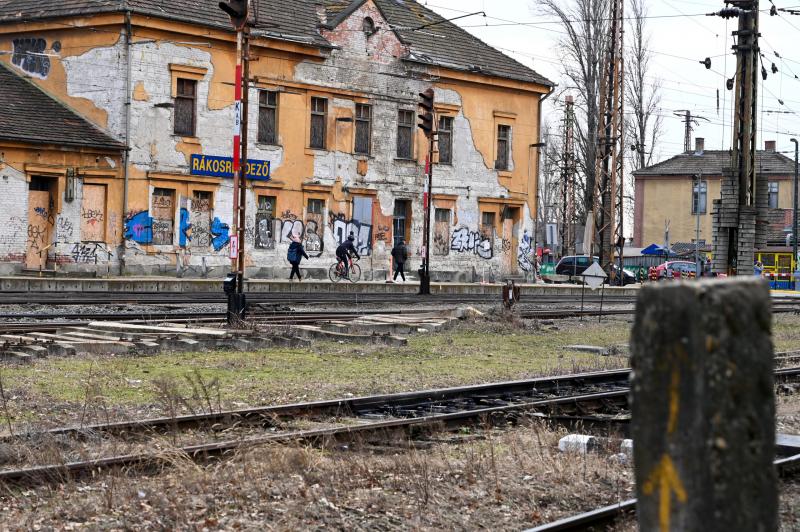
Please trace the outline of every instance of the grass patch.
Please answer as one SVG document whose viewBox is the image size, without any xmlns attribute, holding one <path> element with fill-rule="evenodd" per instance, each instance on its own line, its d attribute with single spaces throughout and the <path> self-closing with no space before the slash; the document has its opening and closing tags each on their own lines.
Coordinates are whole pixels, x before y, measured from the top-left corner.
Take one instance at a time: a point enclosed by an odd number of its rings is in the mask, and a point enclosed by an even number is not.
<svg viewBox="0 0 800 532">
<path fill-rule="evenodd" d="M 100 418 L 113 417 L 115 409 L 146 408 L 148 413 L 168 413 L 175 405 L 166 406 L 177 397 L 192 398 L 200 411 L 205 405 L 226 407 L 339 397 L 348 394 L 361 395 L 524 378 L 537 375 L 625 365 L 626 359 L 565 351 L 564 346 L 576 343 L 611 345 L 627 342 L 629 324 L 622 321 L 592 322 L 574 322 L 557 330 L 536 330 L 508 324 L 465 323 L 445 332 L 413 336 L 406 347 L 367 346 L 322 342 L 300 349 L 274 348 L 251 352 L 217 351 L 163 354 L 150 357 L 116 356 L 87 356 L 41 359 L 31 366 L 4 368 L 2 374 L 14 420 L 44 418 L 59 407 L 74 411 L 79 406 L 96 413 Z M 178 411 L 188 411 L 192 404 L 178 404 Z"/>
</svg>

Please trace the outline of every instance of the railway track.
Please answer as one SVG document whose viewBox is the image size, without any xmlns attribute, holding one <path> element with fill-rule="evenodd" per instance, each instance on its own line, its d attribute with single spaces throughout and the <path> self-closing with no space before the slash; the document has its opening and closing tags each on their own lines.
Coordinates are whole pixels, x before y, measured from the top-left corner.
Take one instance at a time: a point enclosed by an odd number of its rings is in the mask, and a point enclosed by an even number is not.
<svg viewBox="0 0 800 532">
<path fill-rule="evenodd" d="M 229 455 L 235 451 L 273 443 L 303 442 L 318 445 L 364 440 L 414 436 L 427 431 L 449 429 L 466 425 L 504 423 L 529 416 L 587 412 L 618 414 L 627 408 L 629 369 L 417 392 L 326 401 L 146 420 L 61 428 L 3 439 L 8 444 L 39 438 L 56 438 L 63 447 L 68 439 L 76 441 L 114 436 L 133 439 L 170 430 L 207 427 L 217 434 L 232 426 L 250 425 L 278 429 L 285 420 L 333 418 L 336 426 L 304 430 L 294 430 L 251 437 L 212 441 L 178 447 L 166 452 L 138 452 L 78 461 L 0 471 L 0 483 L 12 486 L 31 486 L 90 477 L 104 471 L 121 468 L 151 470 L 169 465 L 177 454 L 199 462 Z M 776 370 L 776 380 L 796 380 L 800 375 L 800 367 Z"/>
</svg>

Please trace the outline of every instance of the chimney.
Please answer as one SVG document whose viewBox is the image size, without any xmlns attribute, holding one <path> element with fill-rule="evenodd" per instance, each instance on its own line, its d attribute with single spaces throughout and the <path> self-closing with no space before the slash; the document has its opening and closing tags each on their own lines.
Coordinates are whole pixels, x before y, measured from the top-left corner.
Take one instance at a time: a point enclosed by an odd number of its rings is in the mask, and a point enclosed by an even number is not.
<svg viewBox="0 0 800 532">
<path fill-rule="evenodd" d="M 775 152 L 776 150 L 776 141 L 772 140 L 767 140 L 769 141 L 765 141 L 765 151 L 770 152 Z"/>
<path fill-rule="evenodd" d="M 695 138 L 695 155 L 703 155 L 704 149 L 704 138 L 700 137 L 696 137 L 698 138 Z"/>
</svg>

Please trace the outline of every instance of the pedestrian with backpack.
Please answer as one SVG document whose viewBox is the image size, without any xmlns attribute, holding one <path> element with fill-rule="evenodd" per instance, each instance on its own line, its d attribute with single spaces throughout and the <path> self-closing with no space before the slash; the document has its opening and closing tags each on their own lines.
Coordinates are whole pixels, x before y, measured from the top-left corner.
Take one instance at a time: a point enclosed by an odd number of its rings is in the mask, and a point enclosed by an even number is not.
<svg viewBox="0 0 800 532">
<path fill-rule="evenodd" d="M 296 273 L 298 281 L 302 281 L 299 265 L 303 257 L 308 260 L 309 258 L 305 251 L 298 237 L 293 237 L 287 253 L 287 259 L 292 266 L 289 280 L 291 281 Z"/>
<path fill-rule="evenodd" d="M 395 272 L 393 279 L 395 282 L 399 273 L 405 283 L 406 280 L 404 270 L 404 266 L 408 256 L 408 252 L 404 241 L 400 240 L 392 249 L 391 254 L 394 261 Z"/>
</svg>

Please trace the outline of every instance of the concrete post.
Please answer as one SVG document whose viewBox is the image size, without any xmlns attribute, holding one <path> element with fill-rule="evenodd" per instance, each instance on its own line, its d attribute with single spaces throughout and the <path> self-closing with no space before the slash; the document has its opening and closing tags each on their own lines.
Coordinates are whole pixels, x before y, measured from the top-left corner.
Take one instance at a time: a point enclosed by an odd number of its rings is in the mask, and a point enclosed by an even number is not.
<svg viewBox="0 0 800 532">
<path fill-rule="evenodd" d="M 777 531 L 777 489 L 774 469 L 775 407 L 773 383 L 773 349 L 770 333 L 771 314 L 768 284 L 752 277 L 691 283 L 669 283 L 642 287 L 637 304 L 637 315 L 632 337 L 632 429 L 638 502 L 637 509 L 639 529 L 649 531 L 708 531 L 724 530 Z"/>
</svg>

